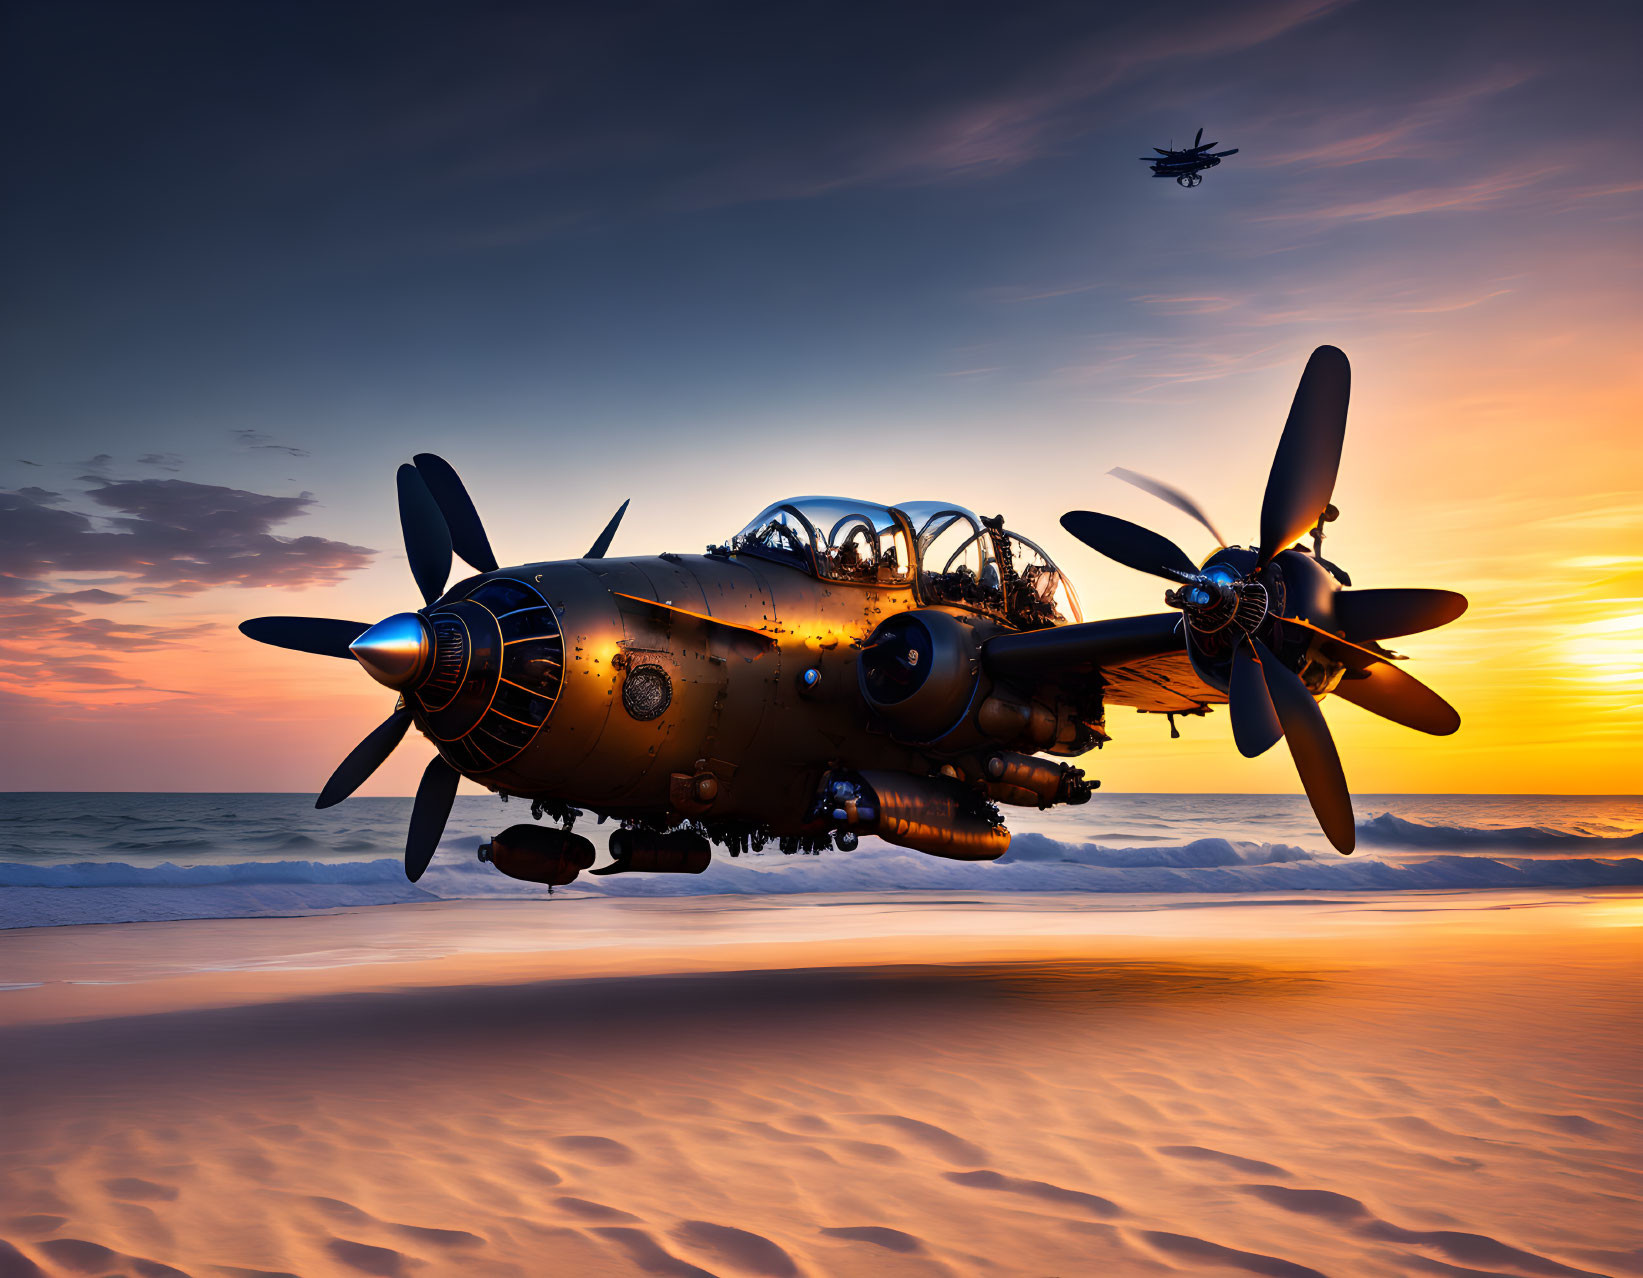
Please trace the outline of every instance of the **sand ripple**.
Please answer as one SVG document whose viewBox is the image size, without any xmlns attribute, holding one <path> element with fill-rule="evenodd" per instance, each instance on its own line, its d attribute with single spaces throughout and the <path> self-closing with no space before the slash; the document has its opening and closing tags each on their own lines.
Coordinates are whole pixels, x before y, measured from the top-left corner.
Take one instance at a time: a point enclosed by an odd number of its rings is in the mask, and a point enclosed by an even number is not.
<svg viewBox="0 0 1643 1278">
<path fill-rule="evenodd" d="M 362 967 L 337 991 L 276 1001 L 0 1030 L 0 1085 L 8 1154 L 0 1165 L 0 1275 L 270 1276 L 275 1275 L 660 1275 L 664 1278 L 1219 1273 L 1280 1278 L 1398 1278 L 1417 1273 L 1525 1278 L 1643 1274 L 1635 1236 L 1643 1195 L 1634 1167 L 1643 1136 L 1638 957 L 1632 931 L 1552 928 L 1509 944 L 1397 922 L 1366 934 L 1359 921 L 1282 948 L 1221 938 L 1151 947 L 1107 937 L 1050 958 L 988 957 L 989 939 L 918 962 L 486 983 L 447 965 L 443 984 L 385 989 Z"/>
</svg>

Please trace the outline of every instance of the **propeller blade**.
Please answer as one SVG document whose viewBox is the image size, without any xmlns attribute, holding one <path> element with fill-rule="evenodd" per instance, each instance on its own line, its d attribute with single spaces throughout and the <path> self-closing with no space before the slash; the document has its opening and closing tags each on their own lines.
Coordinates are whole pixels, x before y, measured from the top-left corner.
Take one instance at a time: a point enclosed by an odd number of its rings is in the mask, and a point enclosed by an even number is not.
<svg viewBox="0 0 1643 1278">
<path fill-rule="evenodd" d="M 1382 652 L 1367 648 L 1347 640 L 1336 634 L 1301 618 L 1283 616 L 1278 618 L 1283 624 L 1307 630 L 1320 638 L 1319 649 L 1326 658 L 1342 664 L 1355 671 L 1366 669 L 1371 665 L 1386 662 L 1389 658 Z"/>
<path fill-rule="evenodd" d="M 419 880 L 432 858 L 442 835 L 454 801 L 460 774 L 440 756 L 436 755 L 429 763 L 419 783 L 407 836 L 405 855 L 405 872 L 411 883 Z"/>
<path fill-rule="evenodd" d="M 402 704 L 350 752 L 329 778 L 315 803 L 315 808 L 324 809 L 340 803 L 358 789 L 388 757 L 403 739 L 411 722 L 411 713 Z"/>
<path fill-rule="evenodd" d="M 1260 662 L 1260 668 L 1306 794 L 1323 831 L 1336 850 L 1349 854 L 1355 846 L 1355 826 L 1350 797 L 1337 751 L 1322 712 L 1298 675 L 1278 661 L 1266 646 L 1251 636 L 1250 641 Z"/>
<path fill-rule="evenodd" d="M 630 503 L 630 499 L 624 501 L 584 557 L 588 559 L 600 559 L 605 556 L 621 521 Z"/>
<path fill-rule="evenodd" d="M 1233 736 L 1241 754 L 1249 758 L 1258 757 L 1272 747 L 1283 735 L 1283 727 L 1279 721 L 1262 672 L 1261 660 L 1247 642 L 1240 642 L 1234 652 L 1228 694 Z"/>
<path fill-rule="evenodd" d="M 1157 497 L 1196 520 L 1206 528 L 1216 540 L 1219 547 L 1225 547 L 1227 542 L 1205 512 L 1189 496 L 1172 486 L 1125 468 L 1113 468 L 1108 473 Z"/>
<path fill-rule="evenodd" d="M 1278 553 L 1312 528 L 1328 505 L 1338 471 L 1345 429 L 1350 389 L 1350 366 L 1346 356 L 1336 347 L 1325 345 L 1314 350 L 1304 370 L 1270 471 L 1262 507 L 1259 563 L 1263 566 Z"/>
<path fill-rule="evenodd" d="M 1416 588 L 1343 590 L 1334 596 L 1334 616 L 1347 634 L 1356 640 L 1377 640 L 1397 637 L 1437 628 L 1455 620 L 1467 610 L 1468 602 L 1464 596 L 1452 591 Z"/>
<path fill-rule="evenodd" d="M 1136 570 L 1176 581 L 1192 580 L 1197 574 L 1197 568 L 1181 549 L 1164 537 L 1127 521 L 1090 511 L 1073 511 L 1063 515 L 1060 522 L 1066 531 L 1107 557 Z"/>
<path fill-rule="evenodd" d="M 443 515 L 420 471 L 412 464 L 402 464 L 397 471 L 397 484 L 400 518 L 406 551 L 411 570 L 426 603 L 431 603 L 442 594 L 450 570 L 452 549 L 450 532 Z"/>
<path fill-rule="evenodd" d="M 1359 671 L 1348 671 L 1334 690 L 1334 694 L 1392 722 L 1429 734 L 1442 736 L 1454 733 L 1460 727 L 1460 717 L 1457 711 L 1439 695 L 1397 666 L 1387 662 L 1379 662 Z"/>
<path fill-rule="evenodd" d="M 429 453 L 416 454 L 412 460 L 443 515 L 455 553 L 479 572 L 494 572 L 499 566 L 475 506 L 456 471 L 442 457 Z"/>
<path fill-rule="evenodd" d="M 1237 147 L 1226 151 L 1214 153 L 1216 158 L 1222 158 L 1236 154 L 1240 151 Z"/>
<path fill-rule="evenodd" d="M 1201 126 L 1196 133 L 1194 145 L 1195 147 L 1200 143 L 1202 138 L 1203 129 Z"/>
<path fill-rule="evenodd" d="M 297 651 L 353 660 L 349 645 L 370 627 L 369 623 L 320 618 L 274 616 L 246 620 L 239 625 L 240 632 L 259 642 Z"/>
</svg>

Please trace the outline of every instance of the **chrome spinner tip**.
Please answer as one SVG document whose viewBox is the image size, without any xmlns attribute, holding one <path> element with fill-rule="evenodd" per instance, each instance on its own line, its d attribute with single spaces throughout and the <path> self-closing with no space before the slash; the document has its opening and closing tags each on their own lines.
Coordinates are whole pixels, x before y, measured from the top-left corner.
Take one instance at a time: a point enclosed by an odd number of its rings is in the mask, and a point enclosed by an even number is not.
<svg viewBox="0 0 1643 1278">
<path fill-rule="evenodd" d="M 350 652 L 373 678 L 390 688 L 403 689 L 416 682 L 426 669 L 432 652 L 432 646 L 425 624 L 416 613 L 406 612 L 391 616 L 369 628 L 349 645 Z"/>
</svg>

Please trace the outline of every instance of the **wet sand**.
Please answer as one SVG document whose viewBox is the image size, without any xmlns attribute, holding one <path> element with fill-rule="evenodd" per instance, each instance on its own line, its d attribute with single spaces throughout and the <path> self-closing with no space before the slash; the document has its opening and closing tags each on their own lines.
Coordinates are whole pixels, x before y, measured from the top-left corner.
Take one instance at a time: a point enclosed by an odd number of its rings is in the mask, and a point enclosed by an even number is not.
<svg viewBox="0 0 1643 1278">
<path fill-rule="evenodd" d="M 1643 1273 L 1643 895 L 1459 893 L 1293 900 L 905 896 L 425 905 L 302 918 L 40 929 L 0 934 L 0 1043 L 0 1274 L 892 1275 L 969 1274 L 1545 1275 Z"/>
</svg>

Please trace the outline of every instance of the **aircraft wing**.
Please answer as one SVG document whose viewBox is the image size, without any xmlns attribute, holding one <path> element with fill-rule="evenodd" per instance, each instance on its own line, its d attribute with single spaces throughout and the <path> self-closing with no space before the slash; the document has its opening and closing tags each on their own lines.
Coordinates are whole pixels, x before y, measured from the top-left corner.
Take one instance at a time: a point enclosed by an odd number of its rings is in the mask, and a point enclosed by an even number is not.
<svg viewBox="0 0 1643 1278">
<path fill-rule="evenodd" d="M 1224 702 L 1226 697 L 1203 684 L 1192 670 L 1180 629 L 1180 613 L 1172 612 L 1057 627 L 1050 629 L 996 636 L 983 647 L 983 661 L 993 677 L 1026 689 L 1045 683 L 1100 692 L 1105 703 L 1163 712 L 1189 712 L 1210 703 Z"/>
<path fill-rule="evenodd" d="M 1161 713 L 1191 713 L 1208 704 L 1223 704 L 1227 698 L 1201 682 L 1193 671 L 1187 653 L 1183 649 L 1177 652 L 1162 654 L 1102 671 L 1102 698 L 1106 706 L 1120 705 Z"/>
</svg>

